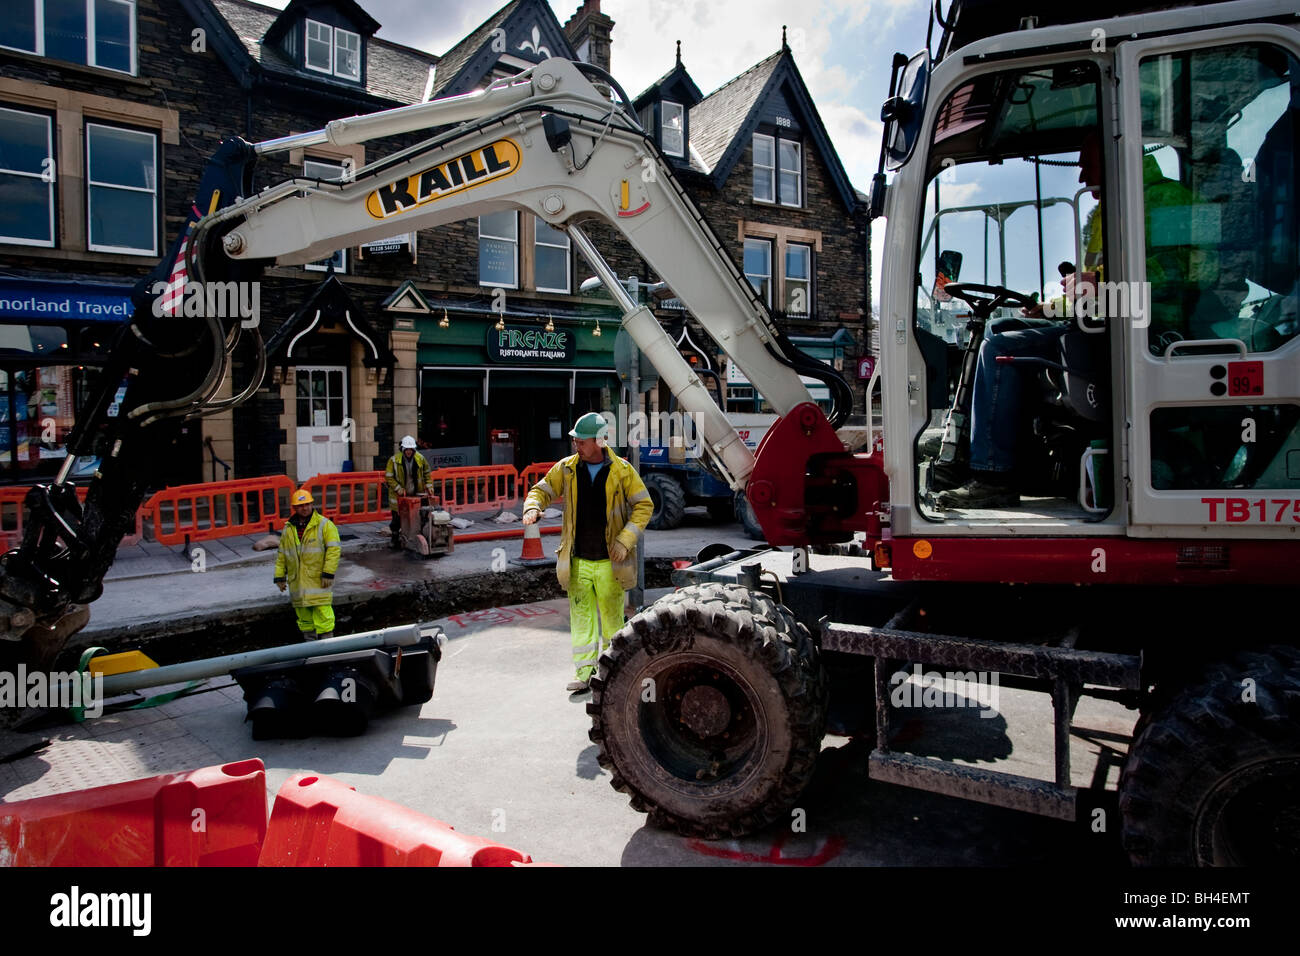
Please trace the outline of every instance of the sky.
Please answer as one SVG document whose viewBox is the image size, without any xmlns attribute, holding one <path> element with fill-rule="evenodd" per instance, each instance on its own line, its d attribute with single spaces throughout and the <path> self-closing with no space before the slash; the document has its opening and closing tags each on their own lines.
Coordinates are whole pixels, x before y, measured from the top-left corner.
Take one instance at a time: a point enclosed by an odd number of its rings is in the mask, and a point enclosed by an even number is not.
<svg viewBox="0 0 1300 956">
<path fill-rule="evenodd" d="M 601 10 L 613 19 L 611 72 L 633 98 L 673 66 L 676 40 L 682 40 L 683 63 L 705 95 L 779 49 L 783 23 L 797 64 L 852 184 L 865 193 L 877 165 L 881 127 L 879 109 L 887 94 L 893 52 L 913 53 L 923 48 L 930 4 L 924 0 L 804 0 L 796 5 L 784 0 L 602 0 Z M 441 55 L 503 5 L 507 0 L 360 0 L 361 6 L 380 23 L 379 37 Z M 581 0 L 548 0 L 561 25 L 581 6 Z M 877 273 L 884 242 L 874 242 Z M 268 5 L 283 8 L 289 0 L 264 0 Z"/>
</svg>

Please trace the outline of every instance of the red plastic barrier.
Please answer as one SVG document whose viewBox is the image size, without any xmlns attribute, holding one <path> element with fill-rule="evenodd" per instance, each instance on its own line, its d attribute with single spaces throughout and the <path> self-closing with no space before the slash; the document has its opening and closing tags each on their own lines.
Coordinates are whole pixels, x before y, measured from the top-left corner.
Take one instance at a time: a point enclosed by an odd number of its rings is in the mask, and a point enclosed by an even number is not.
<svg viewBox="0 0 1300 956">
<path fill-rule="evenodd" d="M 385 473 L 381 471 L 324 474 L 313 477 L 303 485 L 313 496 L 317 509 L 336 523 L 352 523 L 389 520 L 391 513 L 387 503 Z"/>
<path fill-rule="evenodd" d="M 523 499 L 536 483 L 546 476 L 555 463 L 535 463 L 528 466 L 520 472 L 520 495 Z M 553 498 L 552 504 L 560 502 L 563 498 Z M 553 489 L 558 493 L 559 489 Z"/>
<path fill-rule="evenodd" d="M 250 760 L 0 805 L 0 866 L 240 866 L 256 864 L 267 828 L 265 771 L 261 760 Z"/>
<path fill-rule="evenodd" d="M 179 486 L 158 492 L 150 499 L 149 508 L 153 523 L 153 540 L 165 545 L 183 544 L 185 540 L 200 541 L 235 535 L 265 533 L 268 524 L 289 513 L 288 497 L 297 486 L 285 475 L 274 476 Z"/>
<path fill-rule="evenodd" d="M 284 783 L 276 797 L 258 866 L 504 866 L 531 862 L 530 856 L 478 837 L 460 834 L 447 824 L 383 799 L 361 794 L 339 781 L 324 776 L 297 774 Z"/>
<path fill-rule="evenodd" d="M 491 465 L 443 468 L 433 471 L 430 478 L 435 494 L 441 497 L 444 510 L 454 513 L 512 507 L 519 502 L 519 474 L 512 465 Z"/>
<path fill-rule="evenodd" d="M 24 503 L 27 495 L 30 490 L 30 486 L 11 486 L 0 488 L 0 531 L 14 532 L 17 540 L 21 540 L 26 514 Z M 79 485 L 75 490 L 79 501 L 84 505 L 89 488 Z"/>
</svg>

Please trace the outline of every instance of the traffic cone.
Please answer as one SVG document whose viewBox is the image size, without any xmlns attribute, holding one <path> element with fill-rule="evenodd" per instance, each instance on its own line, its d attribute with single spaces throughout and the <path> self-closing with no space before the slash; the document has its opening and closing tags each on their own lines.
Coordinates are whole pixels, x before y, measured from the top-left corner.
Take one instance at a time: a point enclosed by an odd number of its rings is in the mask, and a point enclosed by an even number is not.
<svg viewBox="0 0 1300 956">
<path fill-rule="evenodd" d="M 555 557 L 545 557 L 542 546 L 539 522 L 524 526 L 524 533 L 521 557 L 511 559 L 511 563 L 528 567 L 555 565 Z"/>
</svg>

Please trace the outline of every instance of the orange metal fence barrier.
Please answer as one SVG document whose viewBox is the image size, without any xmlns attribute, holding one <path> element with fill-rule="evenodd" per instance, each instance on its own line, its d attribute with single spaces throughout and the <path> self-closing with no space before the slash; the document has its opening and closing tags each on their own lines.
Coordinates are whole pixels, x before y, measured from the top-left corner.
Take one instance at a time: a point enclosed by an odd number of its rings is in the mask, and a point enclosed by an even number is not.
<svg viewBox="0 0 1300 956">
<path fill-rule="evenodd" d="M 352 523 L 388 520 L 391 514 L 387 504 L 385 473 L 381 471 L 366 472 L 349 472 L 318 475 L 310 479 L 303 485 L 312 495 L 318 509 L 336 523 Z"/>
<path fill-rule="evenodd" d="M 288 499 L 297 485 L 285 475 L 217 482 L 168 488 L 155 494 L 149 501 L 153 540 L 165 545 L 172 545 L 236 535 L 251 534 L 272 530 L 277 519 L 289 513 Z"/>
<path fill-rule="evenodd" d="M 443 468 L 432 472 L 430 478 L 435 494 L 441 497 L 443 510 L 453 513 L 511 507 L 518 503 L 520 479 L 519 473 L 512 465 L 493 465 Z"/>
</svg>

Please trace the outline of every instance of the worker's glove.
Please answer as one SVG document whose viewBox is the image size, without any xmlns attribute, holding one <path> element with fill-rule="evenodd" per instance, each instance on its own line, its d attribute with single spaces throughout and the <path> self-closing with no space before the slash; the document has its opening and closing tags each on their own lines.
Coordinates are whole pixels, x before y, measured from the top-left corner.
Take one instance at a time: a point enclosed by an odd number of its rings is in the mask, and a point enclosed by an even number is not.
<svg viewBox="0 0 1300 956">
<path fill-rule="evenodd" d="M 282 594 L 286 589 L 286 583 L 283 581 L 277 581 L 276 584 L 279 590 Z"/>
<path fill-rule="evenodd" d="M 522 522 L 525 525 L 529 525 L 537 523 L 540 518 L 540 512 L 535 508 L 529 508 L 523 513 Z"/>
<path fill-rule="evenodd" d="M 622 563 L 627 557 L 629 552 L 627 547 L 620 542 L 616 542 L 610 547 L 610 555 L 612 560 L 616 563 Z"/>
<path fill-rule="evenodd" d="M 322 575 L 322 587 L 327 588 L 332 588 L 334 581 L 333 576 L 327 575 Z"/>
</svg>

